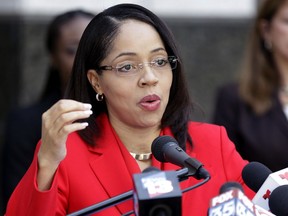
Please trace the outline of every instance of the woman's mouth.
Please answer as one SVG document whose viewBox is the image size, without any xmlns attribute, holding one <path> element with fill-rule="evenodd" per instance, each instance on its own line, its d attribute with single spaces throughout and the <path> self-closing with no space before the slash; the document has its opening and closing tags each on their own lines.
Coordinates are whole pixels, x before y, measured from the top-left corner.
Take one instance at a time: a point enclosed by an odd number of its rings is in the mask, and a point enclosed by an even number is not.
<svg viewBox="0 0 288 216">
<path fill-rule="evenodd" d="M 144 99 L 143 97 L 139 103 L 142 108 L 149 111 L 153 111 L 157 110 L 160 106 L 161 100 L 159 96 L 154 94 L 152 95 L 145 96 Z"/>
</svg>

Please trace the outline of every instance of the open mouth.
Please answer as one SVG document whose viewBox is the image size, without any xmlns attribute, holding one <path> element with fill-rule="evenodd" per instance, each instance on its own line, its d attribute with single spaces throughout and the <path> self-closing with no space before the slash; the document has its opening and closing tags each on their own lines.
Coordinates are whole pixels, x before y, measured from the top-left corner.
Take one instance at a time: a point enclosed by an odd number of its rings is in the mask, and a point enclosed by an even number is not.
<svg viewBox="0 0 288 216">
<path fill-rule="evenodd" d="M 145 97 L 140 101 L 140 103 L 141 107 L 145 109 L 146 110 L 153 111 L 159 108 L 160 106 L 161 99 L 160 98 L 158 95 L 149 95 Z"/>
</svg>

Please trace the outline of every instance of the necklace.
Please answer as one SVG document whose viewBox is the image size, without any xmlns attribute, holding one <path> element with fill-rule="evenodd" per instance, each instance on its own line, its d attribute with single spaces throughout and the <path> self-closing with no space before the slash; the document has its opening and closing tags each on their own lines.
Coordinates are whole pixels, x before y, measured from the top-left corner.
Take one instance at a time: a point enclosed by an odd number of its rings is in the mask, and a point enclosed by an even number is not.
<svg viewBox="0 0 288 216">
<path fill-rule="evenodd" d="M 134 159 L 141 161 L 143 161 L 151 159 L 152 155 L 151 151 L 150 153 L 148 153 L 138 154 L 130 152 L 130 153 Z"/>
</svg>

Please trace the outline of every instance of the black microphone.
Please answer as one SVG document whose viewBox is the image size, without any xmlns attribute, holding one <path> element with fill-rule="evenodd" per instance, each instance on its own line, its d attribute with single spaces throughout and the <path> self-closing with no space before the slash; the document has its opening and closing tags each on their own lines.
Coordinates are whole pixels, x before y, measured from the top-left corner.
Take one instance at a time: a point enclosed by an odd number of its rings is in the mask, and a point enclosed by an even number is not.
<svg viewBox="0 0 288 216">
<path fill-rule="evenodd" d="M 210 178 L 210 174 L 209 173 L 203 166 L 199 161 L 194 158 L 192 158 L 179 146 L 177 140 L 170 136 L 158 136 L 153 142 L 151 148 L 153 154 L 156 159 L 161 162 L 168 162 L 172 163 L 181 167 L 186 167 L 188 168 L 190 173 L 197 179 L 201 179 Z"/>
<path fill-rule="evenodd" d="M 151 175 L 151 172 L 160 172 L 161 170 L 153 166 L 150 166 L 148 167 L 141 172 L 144 173 L 150 173 Z"/>
<path fill-rule="evenodd" d="M 242 177 L 246 185 L 252 190 L 257 193 L 265 181 L 272 172 L 270 169 L 261 163 L 257 162 L 254 161 L 249 163 L 243 168 L 242 173 Z"/>
<path fill-rule="evenodd" d="M 244 191 L 242 185 L 237 182 L 231 181 L 229 182 L 228 182 L 224 184 L 220 187 L 219 194 L 225 193 L 226 192 L 230 190 L 237 189 L 242 190 L 240 191 L 244 193 Z"/>
<path fill-rule="evenodd" d="M 142 172 L 143 173 L 133 175 L 134 189 L 134 211 L 137 216 L 168 216 L 181 215 L 182 213 L 181 204 L 182 206 L 182 192 L 179 185 L 178 177 L 175 171 L 161 171 L 154 167 L 149 167 Z"/>
<path fill-rule="evenodd" d="M 269 201 L 269 205 L 270 211 L 274 214 L 278 216 L 287 216 L 288 214 L 288 207 L 287 203 L 288 199 L 288 185 L 281 185 L 273 190 L 270 196 Z"/>
</svg>

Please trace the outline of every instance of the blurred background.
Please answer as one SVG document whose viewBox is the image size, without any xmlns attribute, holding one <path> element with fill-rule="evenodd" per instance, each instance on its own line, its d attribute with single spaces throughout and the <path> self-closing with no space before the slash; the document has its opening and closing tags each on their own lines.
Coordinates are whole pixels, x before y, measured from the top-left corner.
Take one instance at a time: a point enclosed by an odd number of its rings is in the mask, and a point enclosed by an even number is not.
<svg viewBox="0 0 288 216">
<path fill-rule="evenodd" d="M 194 116 L 195 120 L 209 122 L 214 108 L 214 98 L 217 87 L 233 79 L 237 74 L 242 58 L 246 40 L 258 5 L 260 0 L 176 0 L 139 0 L 129 1 L 105 0 L 0 0 L 0 97 L 0 154 L 2 147 L 4 132 L 4 122 L 6 114 L 11 108 L 27 106 L 37 100 L 42 92 L 47 75 L 46 67 L 48 59 L 44 42 L 47 24 L 54 16 L 71 9 L 84 9 L 94 13 L 98 13 L 109 6 L 120 3 L 134 3 L 142 5 L 148 8 L 164 19 L 176 37 L 184 62 L 189 88 L 194 101 L 199 105 Z M 17 130 L 14 135 L 17 136 Z M 0 210 L 4 207 L 0 206 Z"/>
</svg>

